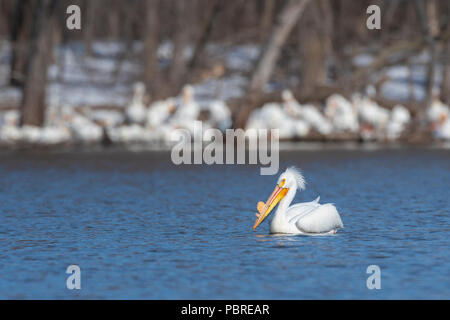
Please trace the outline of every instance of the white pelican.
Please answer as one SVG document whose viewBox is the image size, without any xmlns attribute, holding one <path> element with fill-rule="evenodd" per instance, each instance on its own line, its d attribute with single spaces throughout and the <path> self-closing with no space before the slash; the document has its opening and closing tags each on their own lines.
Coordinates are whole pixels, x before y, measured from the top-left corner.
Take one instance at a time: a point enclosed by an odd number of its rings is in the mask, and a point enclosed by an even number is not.
<svg viewBox="0 0 450 320">
<path fill-rule="evenodd" d="M 408 109 L 401 105 L 396 105 L 393 109 L 390 116 L 389 122 L 386 129 L 387 133 L 387 138 L 391 140 L 399 138 L 407 125 L 410 121 L 411 117 L 410 113 Z"/>
<path fill-rule="evenodd" d="M 441 121 L 441 120 L 444 116 L 448 117 L 450 112 L 450 108 L 439 100 L 438 98 L 433 98 L 433 99 L 432 103 L 430 107 L 427 111 L 427 118 L 429 122 L 434 123 Z"/>
<path fill-rule="evenodd" d="M 369 124 L 373 125 L 377 129 L 383 129 L 387 124 L 389 120 L 390 114 L 388 110 L 380 106 L 374 101 L 367 97 L 363 97 L 359 104 L 357 104 L 359 115 L 362 121 Z"/>
<path fill-rule="evenodd" d="M 102 139 L 103 131 L 101 127 L 82 115 L 77 113 L 73 113 L 69 121 L 69 127 L 73 137 L 77 142 L 86 143 L 91 143 L 98 142 Z"/>
<path fill-rule="evenodd" d="M 9 143 L 14 143 L 22 139 L 22 131 L 19 126 L 20 114 L 18 110 L 14 110 L 4 112 L 0 116 L 0 142 Z"/>
<path fill-rule="evenodd" d="M 210 115 L 211 115 L 209 121 L 212 126 L 215 127 L 224 132 L 227 129 L 231 127 L 232 121 L 231 112 L 225 102 L 220 100 L 214 100 L 209 106 Z"/>
<path fill-rule="evenodd" d="M 176 128 L 183 128 L 189 130 L 193 135 L 195 124 L 200 113 L 200 108 L 198 104 L 194 98 L 194 88 L 190 85 L 185 85 L 182 91 L 182 95 L 180 103 L 175 113 L 171 119 L 170 122 L 171 125 Z"/>
<path fill-rule="evenodd" d="M 41 132 L 43 130 L 39 127 L 31 125 L 24 125 L 21 127 L 22 135 L 22 139 L 24 142 L 31 143 L 38 143 L 41 137 Z"/>
<path fill-rule="evenodd" d="M 331 122 L 326 119 L 322 114 L 314 105 L 310 104 L 301 105 L 295 98 L 290 90 L 283 90 L 282 95 L 283 102 L 285 112 L 291 116 L 300 118 L 310 126 L 316 129 L 320 133 L 324 135 L 330 134 L 333 128 Z"/>
<path fill-rule="evenodd" d="M 427 111 L 427 118 L 431 125 L 431 129 L 435 137 L 435 138 L 439 139 L 450 140 L 450 118 L 449 120 L 450 112 L 450 107 L 441 102 L 438 97 L 434 97 L 431 105 Z"/>
<path fill-rule="evenodd" d="M 20 112 L 17 110 L 10 110 L 5 112 L 0 115 L 0 126 L 7 126 L 5 125 L 14 126 L 19 126 L 20 118 Z"/>
<path fill-rule="evenodd" d="M 246 129 L 279 129 L 279 137 L 282 139 L 289 139 L 297 137 L 303 137 L 309 133 L 310 125 L 301 119 L 297 119 L 292 117 L 284 111 L 278 103 L 267 103 L 261 108 L 253 111 L 247 122 Z"/>
<path fill-rule="evenodd" d="M 65 127 L 59 126 L 47 126 L 40 129 L 40 134 L 38 143 L 46 145 L 57 144 L 61 143 L 68 142 L 71 140 L 71 133 L 69 129 Z"/>
<path fill-rule="evenodd" d="M 263 118 L 261 113 L 262 109 L 260 108 L 255 110 L 250 114 L 245 127 L 246 130 L 253 129 L 268 129 L 268 127 Z"/>
<path fill-rule="evenodd" d="M 190 85 L 185 85 L 182 90 L 182 96 L 180 105 L 176 112 L 174 116 L 177 119 L 181 120 L 185 120 L 196 121 L 200 112 L 200 108 L 198 104 L 194 98 L 194 88 Z"/>
<path fill-rule="evenodd" d="M 20 127 L 19 126 L 11 125 L 4 125 L 0 126 L 0 142 L 3 142 L 9 144 L 15 143 L 21 140 L 23 135 L 23 133 Z"/>
<path fill-rule="evenodd" d="M 334 126 L 337 131 L 346 131 L 355 132 L 359 130 L 359 126 L 358 117 L 357 113 L 351 102 L 342 96 L 338 94 L 334 94 L 327 98 L 325 111 L 325 115 L 331 120 Z"/>
<path fill-rule="evenodd" d="M 343 224 L 337 210 L 333 204 L 319 204 L 320 197 L 311 202 L 301 203 L 289 206 L 294 198 L 296 193 L 297 189 L 304 190 L 305 186 L 305 181 L 300 171 L 293 167 L 289 167 L 285 172 L 280 175 L 277 185 L 264 206 L 262 202 L 258 203 L 258 208 L 257 219 L 253 227 L 253 230 L 267 217 L 278 203 L 280 204 L 270 225 L 270 233 L 276 233 L 299 234 L 317 234 L 336 233 L 337 229 L 343 228 Z"/>
<path fill-rule="evenodd" d="M 446 140 L 450 140 L 450 119 L 447 118 L 447 114 L 443 114 L 441 117 L 440 121 L 436 123 L 435 122 L 433 126 L 434 130 L 434 134 L 436 138 Z"/>
<path fill-rule="evenodd" d="M 130 105 L 127 106 L 126 111 L 126 117 L 130 123 L 138 123 L 142 124 L 146 121 L 147 109 L 144 103 L 145 91 L 145 86 L 142 82 L 137 82 L 134 86 L 134 94 Z"/>
<path fill-rule="evenodd" d="M 301 117 L 302 111 L 301 105 L 298 102 L 291 91 L 287 89 L 286 89 L 282 91 L 283 109 L 284 109 L 286 113 L 293 117 Z"/>
<path fill-rule="evenodd" d="M 171 97 L 161 101 L 157 101 L 151 104 L 147 114 L 147 125 L 152 128 L 156 128 L 160 126 L 167 121 L 170 117 L 176 110 L 176 99 Z"/>
</svg>

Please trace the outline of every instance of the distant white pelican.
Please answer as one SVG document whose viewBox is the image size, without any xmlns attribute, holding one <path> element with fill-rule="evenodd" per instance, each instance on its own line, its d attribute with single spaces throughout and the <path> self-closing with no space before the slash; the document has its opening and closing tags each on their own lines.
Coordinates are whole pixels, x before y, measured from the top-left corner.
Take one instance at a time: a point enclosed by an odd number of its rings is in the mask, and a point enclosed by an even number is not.
<svg viewBox="0 0 450 320">
<path fill-rule="evenodd" d="M 396 105 L 392 110 L 390 117 L 389 122 L 386 129 L 387 133 L 387 138 L 391 140 L 399 138 L 407 125 L 410 121 L 411 117 L 410 113 L 408 109 L 401 105 Z"/>
<path fill-rule="evenodd" d="M 126 111 L 126 117 L 130 123 L 137 123 L 141 124 L 145 122 L 147 114 L 147 109 L 144 103 L 145 91 L 145 86 L 142 82 L 137 82 L 134 86 L 134 94 L 130 105 L 127 106 Z"/>
<path fill-rule="evenodd" d="M 432 123 L 439 122 L 444 116 L 448 117 L 450 110 L 449 106 L 448 106 L 443 103 L 437 98 L 433 98 L 433 99 L 432 103 L 430 107 L 427 111 L 427 116 L 428 120 Z"/>
<path fill-rule="evenodd" d="M 232 121 L 231 112 L 227 105 L 223 101 L 219 100 L 215 100 L 210 104 L 209 109 L 211 116 L 209 121 L 212 126 L 217 128 L 224 132 L 227 129 L 231 127 Z"/>
<path fill-rule="evenodd" d="M 334 94 L 327 98 L 326 103 L 325 114 L 332 122 L 334 126 L 337 131 L 346 131 L 355 132 L 359 130 L 358 115 L 355 109 L 350 101 L 349 101 L 341 95 L 337 94 Z"/>
<path fill-rule="evenodd" d="M 336 233 L 337 229 L 344 227 L 339 214 L 334 205 L 330 204 L 319 204 L 320 197 L 311 202 L 301 203 L 289 206 L 294 198 L 298 187 L 303 191 L 305 187 L 305 181 L 300 171 L 293 167 L 289 167 L 285 172 L 280 175 L 277 185 L 265 204 L 261 202 L 258 205 L 257 219 L 253 227 L 253 231 L 267 217 L 278 203 L 280 204 L 270 225 L 270 233 L 301 234 L 317 234 Z"/>
<path fill-rule="evenodd" d="M 194 98 L 194 88 L 190 85 L 185 85 L 182 91 L 182 98 L 180 104 L 171 120 L 171 125 L 177 128 L 183 128 L 189 130 L 192 134 L 194 131 L 195 123 L 198 119 L 200 112 L 200 108 L 198 104 Z"/>
<path fill-rule="evenodd" d="M 200 108 L 198 104 L 194 98 L 194 88 L 190 85 L 184 85 L 182 92 L 182 97 L 180 105 L 176 112 L 174 116 L 177 120 L 188 121 L 196 121 L 200 112 Z"/>
<path fill-rule="evenodd" d="M 247 121 L 246 129 L 279 129 L 279 139 L 289 139 L 297 137 L 302 137 L 308 134 L 310 128 L 309 124 L 301 119 L 296 119 L 285 112 L 278 103 L 266 103 L 262 108 L 254 110 Z"/>
<path fill-rule="evenodd" d="M 428 109 L 427 114 L 428 121 L 431 122 L 431 128 L 435 137 L 441 139 L 450 140 L 450 107 L 441 102 L 438 97 L 433 98 L 431 107 Z"/>
<path fill-rule="evenodd" d="M 435 137 L 439 139 L 450 140 L 450 119 L 447 119 L 447 115 L 443 114 L 439 122 L 435 124 L 434 125 L 434 133 Z"/>
<path fill-rule="evenodd" d="M 361 122 L 369 124 L 374 126 L 376 130 L 384 130 L 388 123 L 390 116 L 390 111 L 382 107 L 368 97 L 360 97 L 357 95 L 353 95 L 353 102 L 358 110 L 359 115 Z"/>
<path fill-rule="evenodd" d="M 149 109 L 147 115 L 147 123 L 149 127 L 154 128 L 158 128 L 169 119 L 171 115 L 175 112 L 176 106 L 176 99 L 171 97 L 161 101 L 157 101 L 152 104 Z"/>
<path fill-rule="evenodd" d="M 282 93 L 282 98 L 284 102 L 284 108 L 287 114 L 292 116 L 301 118 L 310 126 L 314 128 L 321 134 L 326 135 L 331 133 L 333 128 L 331 122 L 326 118 L 322 114 L 314 105 L 310 104 L 301 105 L 295 98 L 290 90 L 284 90 Z"/>
</svg>

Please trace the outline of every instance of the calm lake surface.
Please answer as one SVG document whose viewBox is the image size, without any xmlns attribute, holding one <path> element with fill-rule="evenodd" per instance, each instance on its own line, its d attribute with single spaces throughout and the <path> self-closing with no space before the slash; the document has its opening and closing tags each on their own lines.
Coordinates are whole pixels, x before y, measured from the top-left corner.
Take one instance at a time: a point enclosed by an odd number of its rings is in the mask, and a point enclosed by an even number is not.
<svg viewBox="0 0 450 320">
<path fill-rule="evenodd" d="M 310 201 L 321 195 L 321 203 L 332 202 L 338 208 L 345 226 L 336 236 L 285 236 L 269 235 L 269 219 L 252 233 L 257 201 L 266 201 L 277 180 L 277 176 L 260 176 L 259 167 L 249 165 L 173 166 L 168 152 L 125 152 L 9 153 L 0 155 L 0 298 L 7 299 L 92 299 L 96 298 L 179 299 L 413 299 L 450 299 L 450 150 L 412 148 L 386 150 L 312 150 L 280 152 L 280 170 L 291 164 L 302 168 L 308 184 L 306 191 L 297 194 L 295 202 Z M 81 290 L 67 290 L 66 285 L 66 268 L 73 263 L 81 267 Z M 368 265 L 378 265 L 381 269 L 381 290 L 369 290 L 366 285 Z"/>
</svg>

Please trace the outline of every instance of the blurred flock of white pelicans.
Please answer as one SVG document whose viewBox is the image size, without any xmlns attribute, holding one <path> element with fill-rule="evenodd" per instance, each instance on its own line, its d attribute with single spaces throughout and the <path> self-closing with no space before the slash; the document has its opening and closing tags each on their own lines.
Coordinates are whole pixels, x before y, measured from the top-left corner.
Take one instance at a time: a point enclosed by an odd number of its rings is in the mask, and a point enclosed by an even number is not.
<svg viewBox="0 0 450 320">
<path fill-rule="evenodd" d="M 192 132 L 196 121 L 202 120 L 203 132 L 208 128 L 217 128 L 223 131 L 232 126 L 232 113 L 224 101 L 215 100 L 204 103 L 196 100 L 193 86 L 188 85 L 184 87 L 180 96 L 154 102 L 147 107 L 145 85 L 136 82 L 132 99 L 124 110 L 102 110 L 88 109 L 82 112 L 71 106 L 60 105 L 56 103 L 48 105 L 44 127 L 20 126 L 20 114 L 18 110 L 11 110 L 0 112 L 0 144 L 5 145 L 27 144 L 52 145 L 71 143 L 84 144 L 100 143 L 106 139 L 112 143 L 122 144 L 135 143 L 156 143 L 169 145 L 173 143 L 171 134 L 174 129 L 183 128 Z M 379 105 L 368 95 L 354 94 L 350 100 L 338 94 L 331 95 L 321 107 L 311 104 L 300 104 L 290 90 L 283 90 L 282 95 L 282 102 L 267 103 L 252 112 L 247 122 L 246 129 L 279 129 L 280 140 L 301 140 L 314 132 L 326 137 L 334 134 L 345 133 L 358 134 L 362 140 L 375 141 L 391 141 L 399 139 L 412 124 L 413 119 L 408 109 L 399 104 L 390 110 Z M 450 108 L 435 98 L 427 112 L 427 121 L 436 139 L 450 140 Z"/>
<path fill-rule="evenodd" d="M 247 124 L 247 128 L 280 128 L 280 138 L 285 139 L 301 138 L 309 135 L 312 129 L 325 137 L 331 135 L 341 133 L 352 133 L 359 134 L 362 140 L 390 141 L 399 139 L 402 135 L 412 124 L 412 117 L 408 109 L 401 105 L 396 105 L 390 110 L 381 106 L 367 95 L 355 94 L 349 100 L 338 94 L 334 94 L 328 97 L 322 111 L 312 104 L 300 104 L 289 90 L 283 90 L 282 95 L 282 103 L 269 103 L 252 113 Z M 436 98 L 427 112 L 427 121 L 430 125 L 436 139 L 450 140 L 450 108 Z"/>
</svg>

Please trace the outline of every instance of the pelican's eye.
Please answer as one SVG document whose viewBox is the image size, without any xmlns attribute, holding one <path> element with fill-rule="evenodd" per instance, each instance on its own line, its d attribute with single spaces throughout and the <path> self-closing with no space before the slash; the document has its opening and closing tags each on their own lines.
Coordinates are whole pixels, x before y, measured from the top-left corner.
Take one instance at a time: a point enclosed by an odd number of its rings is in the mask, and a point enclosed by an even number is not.
<svg viewBox="0 0 450 320">
<path fill-rule="evenodd" d="M 279 182 L 279 186 L 281 189 L 284 185 L 286 181 L 286 179 L 282 179 L 280 183 Z"/>
</svg>

